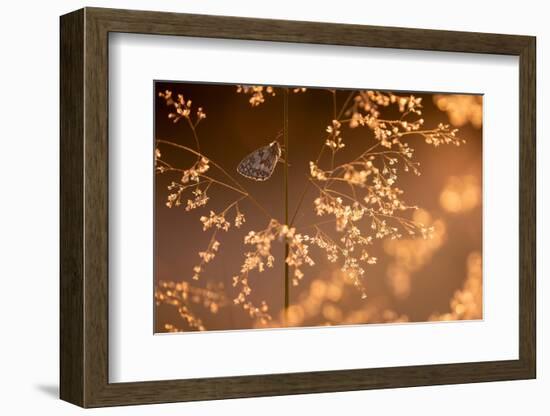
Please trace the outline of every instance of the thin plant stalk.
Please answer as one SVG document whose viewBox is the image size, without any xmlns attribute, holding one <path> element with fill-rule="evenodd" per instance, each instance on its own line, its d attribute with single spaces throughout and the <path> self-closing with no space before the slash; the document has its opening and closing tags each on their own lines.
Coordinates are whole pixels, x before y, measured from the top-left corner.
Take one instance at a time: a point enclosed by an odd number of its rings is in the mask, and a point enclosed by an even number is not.
<svg viewBox="0 0 550 416">
<path fill-rule="evenodd" d="M 285 224 L 289 224 L 288 199 L 288 176 L 289 142 L 288 135 L 289 137 L 288 120 L 288 88 L 284 88 L 283 101 L 284 101 L 283 108 L 283 137 L 285 153 L 283 174 L 284 178 L 284 184 L 285 206 L 284 210 L 285 220 Z M 285 277 L 284 303 L 284 320 L 288 325 L 288 310 L 290 303 L 290 285 L 289 266 L 286 260 L 284 264 L 285 266 L 284 273 Z M 285 242 L 285 260 L 289 254 L 289 249 L 288 242 Z"/>
</svg>

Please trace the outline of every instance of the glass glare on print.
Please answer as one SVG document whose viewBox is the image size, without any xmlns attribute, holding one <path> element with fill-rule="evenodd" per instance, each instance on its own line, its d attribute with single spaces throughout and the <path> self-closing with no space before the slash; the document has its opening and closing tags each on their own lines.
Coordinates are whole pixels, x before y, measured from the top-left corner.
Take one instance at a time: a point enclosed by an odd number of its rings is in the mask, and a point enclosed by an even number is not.
<svg viewBox="0 0 550 416">
<path fill-rule="evenodd" d="M 482 95 L 342 89 L 293 86 L 260 86 L 158 81 L 154 82 L 155 197 L 155 333 L 452 320 L 482 319 Z"/>
</svg>

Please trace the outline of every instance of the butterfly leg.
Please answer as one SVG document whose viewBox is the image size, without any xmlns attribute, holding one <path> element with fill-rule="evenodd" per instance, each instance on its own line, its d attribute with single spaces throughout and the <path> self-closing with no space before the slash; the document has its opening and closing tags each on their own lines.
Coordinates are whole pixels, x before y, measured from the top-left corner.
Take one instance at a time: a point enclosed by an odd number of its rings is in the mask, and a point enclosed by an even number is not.
<svg viewBox="0 0 550 416">
<path fill-rule="evenodd" d="M 285 159 L 281 157 L 281 158 L 278 159 L 278 162 L 285 164 L 287 163 Z M 291 166 L 289 162 L 288 165 L 289 166 Z"/>
</svg>

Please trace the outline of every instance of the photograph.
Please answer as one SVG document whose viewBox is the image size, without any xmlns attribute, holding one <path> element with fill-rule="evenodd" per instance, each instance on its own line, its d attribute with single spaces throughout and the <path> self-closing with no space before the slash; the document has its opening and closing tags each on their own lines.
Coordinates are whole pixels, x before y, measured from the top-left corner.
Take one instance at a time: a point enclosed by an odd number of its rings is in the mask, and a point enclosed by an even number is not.
<svg viewBox="0 0 550 416">
<path fill-rule="evenodd" d="M 302 327 L 483 320 L 482 231 L 482 174 L 483 94 L 294 86 L 205 83 L 158 79 L 153 83 L 154 105 L 154 221 L 154 333 L 170 333 Z"/>
</svg>

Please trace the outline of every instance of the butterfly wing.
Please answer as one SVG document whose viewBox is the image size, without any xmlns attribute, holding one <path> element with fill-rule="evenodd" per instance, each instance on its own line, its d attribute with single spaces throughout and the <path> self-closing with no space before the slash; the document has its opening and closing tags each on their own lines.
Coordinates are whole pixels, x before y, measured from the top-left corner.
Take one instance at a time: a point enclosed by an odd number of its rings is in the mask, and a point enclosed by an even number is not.
<svg viewBox="0 0 550 416">
<path fill-rule="evenodd" d="M 250 179 L 258 181 L 264 181 L 270 178 L 273 173 L 280 156 L 280 148 L 277 142 L 275 142 L 258 149 L 251 153 L 241 160 L 237 168 L 238 173 Z"/>
</svg>

